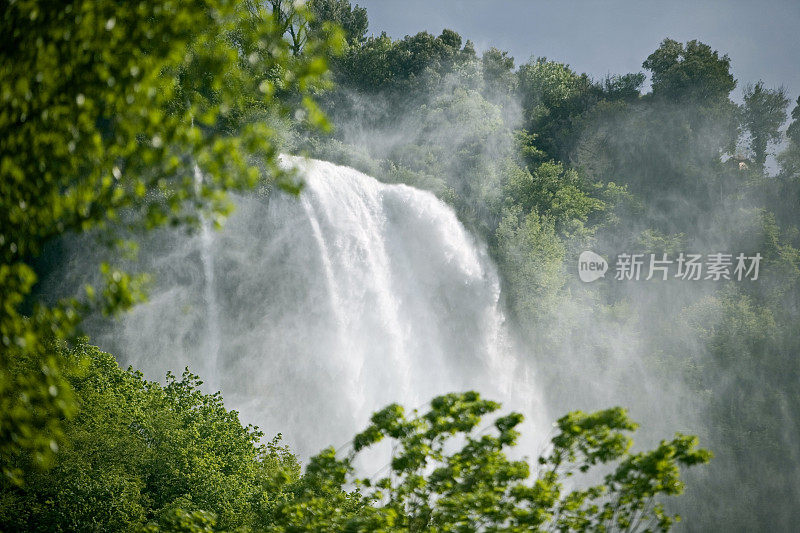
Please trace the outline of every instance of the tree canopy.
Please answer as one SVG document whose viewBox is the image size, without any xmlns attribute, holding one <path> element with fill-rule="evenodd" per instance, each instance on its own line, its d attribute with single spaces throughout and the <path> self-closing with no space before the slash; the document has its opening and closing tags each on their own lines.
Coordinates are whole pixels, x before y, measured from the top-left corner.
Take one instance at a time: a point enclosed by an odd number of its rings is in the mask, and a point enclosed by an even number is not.
<svg viewBox="0 0 800 533">
<path fill-rule="evenodd" d="M 675 102 L 695 101 L 710 102 L 726 99 L 736 86 L 736 82 L 730 71 L 730 60 L 727 55 L 721 56 L 708 45 L 696 40 L 692 40 L 684 44 L 666 38 L 658 48 L 644 62 L 642 66 L 651 72 L 653 95 Z"/>
<path fill-rule="evenodd" d="M 296 190 L 296 183 L 276 165 L 280 138 L 277 121 L 252 120 L 256 117 L 304 117 L 315 126 L 324 126 L 324 118 L 307 93 L 322 80 L 329 48 L 338 44 L 336 32 L 311 35 L 301 52 L 293 49 L 277 16 L 254 18 L 237 1 L 146 2 L 134 3 L 74 1 L 56 7 L 32 0 L 9 3 L 1 21 L 0 195 L 3 207 L 0 211 L 0 294 L 3 304 L 0 316 L 0 454 L 4 476 L 17 477 L 8 466 L 11 455 L 30 449 L 38 462 L 45 462 L 59 443 L 58 421 L 74 412 L 70 394 L 47 343 L 71 334 L 82 313 L 93 307 L 109 314 L 126 308 L 143 297 L 143 281 L 107 264 L 102 265 L 104 285 L 53 306 L 34 301 L 30 295 L 37 278 L 33 265 L 44 245 L 60 235 L 91 231 L 104 232 L 114 239 L 114 229 L 195 223 L 203 211 L 212 219 L 230 211 L 224 191 L 253 187 L 263 177 L 288 190 Z M 27 373 L 11 373 L 13 360 L 29 358 L 39 362 Z M 205 177 L 200 184 L 195 181 L 195 164 Z"/>
<path fill-rule="evenodd" d="M 754 80 L 737 98 L 730 57 L 702 42 L 665 39 L 636 71 L 594 79 L 561 62 L 537 56 L 517 61 L 502 49 L 477 50 L 473 42 L 449 28 L 402 37 L 368 34 L 367 10 L 344 0 L 241 2 L 230 0 L 121 2 L 76 0 L 55 6 L 34 0 L 8 2 L 0 25 L 0 443 L 2 529 L 187 531 L 340 529 L 347 530 L 582 530 L 668 529 L 678 509 L 698 527 L 788 530 L 797 522 L 798 474 L 790 458 L 800 433 L 795 413 L 800 412 L 800 221 L 800 98 L 783 133 L 789 94 Z M 534 360 L 549 405 L 562 412 L 549 450 L 531 464 L 514 452 L 520 416 L 512 413 L 481 424 L 500 407 L 472 392 L 437 397 L 426 412 L 407 412 L 395 404 L 378 412 L 348 450 L 324 450 L 302 472 L 290 450 L 241 424 L 219 397 L 200 394 L 198 378 L 188 373 L 160 385 L 117 367 L 112 357 L 74 339 L 83 316 L 122 312 L 146 296 L 147 278 L 124 271 L 118 262 L 136 251 L 130 235 L 165 225 L 191 227 L 201 219 L 217 224 L 232 209 L 225 195 L 257 184 L 297 193 L 300 183 L 276 164 L 283 149 L 354 166 L 381 179 L 426 188 L 451 205 L 461 221 L 488 249 L 498 268 L 509 326 L 526 357 Z M 616 252 L 738 251 L 764 255 L 758 283 L 576 283 L 576 256 L 589 249 L 610 258 Z M 82 268 L 99 270 L 103 282 L 59 303 L 38 292 L 42 252 L 66 235 L 89 234 L 111 249 L 107 263 L 87 262 Z M 630 434 L 636 427 L 622 408 L 575 413 L 576 402 L 592 405 L 610 399 L 643 412 L 645 452 L 631 447 Z M 710 455 L 685 434 L 660 442 L 661 432 L 678 424 L 715 451 L 715 460 L 687 483 L 688 498 L 666 499 L 684 490 L 680 469 L 706 462 Z M 356 469 L 358 457 L 380 441 L 390 441 L 396 452 L 380 475 L 367 477 Z"/>
<path fill-rule="evenodd" d="M 180 379 L 168 374 L 165 386 L 143 379 L 141 372 L 120 369 L 112 356 L 84 343 L 71 349 L 59 348 L 70 365 L 66 376 L 78 401 L 78 415 L 63 425 L 67 443 L 52 470 L 43 471 L 18 458 L 16 466 L 25 473 L 23 487 L 1 481 L 0 526 L 10 530 L 47 531 L 230 531 L 244 529 L 252 531 L 495 531 L 634 529 L 641 525 L 666 532 L 677 517 L 668 514 L 656 498 L 682 493 L 681 469 L 709 461 L 710 452 L 696 448 L 696 438 L 679 435 L 649 451 L 632 453 L 630 433 L 638 427 L 620 407 L 592 413 L 573 412 L 559 419 L 549 451 L 534 463 L 508 457 L 517 442 L 522 415 L 511 413 L 484 425 L 483 418 L 499 410 L 500 404 L 482 399 L 475 391 L 433 398 L 428 411 L 407 413 L 397 404 L 375 412 L 368 427 L 353 438 L 351 450 L 338 459 L 335 449 L 327 449 L 311 459 L 302 477 L 297 459 L 275 438 L 263 444 L 259 429 L 241 425 L 236 412 L 225 409 L 219 394 L 201 394 L 200 379 L 186 371 Z M 360 477 L 354 466 L 357 455 L 385 439 L 392 440 L 394 452 L 387 467 L 372 477 Z M 591 482 L 584 474 L 605 464 L 614 467 L 598 482 Z M 574 488 L 573 478 L 580 479 L 584 488 Z"/>
</svg>

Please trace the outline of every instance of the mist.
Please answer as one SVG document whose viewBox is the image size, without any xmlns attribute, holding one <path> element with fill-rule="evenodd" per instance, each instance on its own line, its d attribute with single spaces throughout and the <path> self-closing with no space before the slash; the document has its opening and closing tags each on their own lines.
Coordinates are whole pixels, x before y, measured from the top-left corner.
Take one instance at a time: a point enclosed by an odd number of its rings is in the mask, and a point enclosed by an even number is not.
<svg viewBox="0 0 800 533">
<path fill-rule="evenodd" d="M 780 392 L 771 393 L 756 353 L 781 329 L 770 310 L 758 308 L 775 295 L 776 286 L 793 286 L 797 266 L 766 235 L 791 243 L 791 234 L 782 234 L 763 207 L 765 196 L 777 178 L 760 175 L 748 167 L 737 128 L 728 117 L 714 115 L 682 103 L 652 103 L 638 92 L 622 108 L 584 116 L 566 153 L 567 165 L 557 179 L 600 197 L 604 206 L 566 223 L 551 214 L 539 211 L 534 242 L 519 236 L 527 221 L 508 213 L 508 170 L 542 164 L 520 157 L 517 132 L 526 126 L 525 103 L 512 82 L 502 87 L 487 82 L 486 57 L 465 62 L 443 75 L 424 71 L 415 78 L 412 96 L 387 90 L 377 94 L 342 88 L 329 108 L 336 128 L 333 138 L 298 144 L 317 157 L 355 166 L 387 182 L 403 182 L 429 190 L 453 206 L 463 223 L 488 247 L 501 272 L 502 300 L 508 314 L 510 331 L 522 355 L 535 369 L 548 413 L 623 405 L 641 425 L 636 444 L 641 450 L 676 432 L 697 434 L 718 456 L 705 471 L 691 474 L 687 498 L 668 504 L 685 516 L 687 530 L 768 528 L 788 530 L 795 521 L 800 473 L 796 450 L 797 425 Z M 759 281 L 701 281 L 661 280 L 615 281 L 613 258 L 622 253 L 667 254 L 673 259 L 680 253 L 762 253 L 766 258 Z M 579 281 L 577 273 L 577 256 L 583 249 L 598 252 L 611 262 L 607 277 L 590 285 Z M 745 450 L 758 439 L 768 439 L 781 458 Z M 760 437 L 759 417 L 776 418 L 781 429 Z M 499 229 L 508 220 L 518 241 L 504 241 Z M 754 321 L 767 329 L 767 333 L 736 321 Z M 740 426 L 752 436 L 732 438 Z M 541 93 L 526 98 L 545 102 L 549 95 Z M 644 127 L 657 132 L 653 138 L 642 137 Z"/>
<path fill-rule="evenodd" d="M 268 435 L 283 434 L 283 439 L 304 461 L 330 444 L 345 448 L 351 436 L 364 427 L 373 412 L 394 401 L 415 409 L 436 395 L 473 389 L 527 415 L 527 455 L 542 449 L 548 432 L 547 417 L 534 367 L 519 352 L 509 334 L 499 299 L 499 278 L 483 244 L 465 230 L 451 209 L 431 194 L 403 185 L 385 185 L 355 170 L 319 161 L 283 156 L 283 164 L 303 178 L 304 189 L 298 198 L 281 192 L 235 197 L 236 210 L 221 232 L 164 231 L 144 241 L 134 267 L 152 273 L 154 279 L 148 301 L 118 320 L 99 320 L 86 326 L 95 343 L 117 356 L 122 365 L 142 369 L 149 379 L 162 380 L 168 371 L 179 375 L 186 368 L 203 377 L 206 392 L 222 392 L 228 406 L 239 411 L 244 422 L 256 425 Z M 389 459 L 381 455 L 364 467 L 375 470 Z"/>
<path fill-rule="evenodd" d="M 268 187 L 231 196 L 235 210 L 219 232 L 203 217 L 194 232 L 164 229 L 142 238 L 138 257 L 126 266 L 154 275 L 148 300 L 117 320 L 91 316 L 83 325 L 94 343 L 155 381 L 188 368 L 202 377 L 204 392 L 221 391 L 227 406 L 269 435 L 279 434 L 303 462 L 326 446 L 346 448 L 374 411 L 395 401 L 413 410 L 439 394 L 473 389 L 526 417 L 520 453 L 528 457 L 539 454 L 551 436 L 551 422 L 566 412 L 624 406 L 639 424 L 634 450 L 646 450 L 678 432 L 695 435 L 717 455 L 709 465 L 687 475 L 686 497 L 666 505 L 684 516 L 684 530 L 791 530 L 797 519 L 800 484 L 797 343 L 800 233 L 797 228 L 796 176 L 757 168 L 742 125 L 727 57 L 710 51 L 704 56 L 714 71 L 696 84 L 714 97 L 692 98 L 669 86 L 644 85 L 645 75 L 634 71 L 597 80 L 539 56 L 517 66 L 509 55 L 493 48 L 478 56 L 473 43 L 446 29 L 440 36 L 421 33 L 395 42 L 386 36 L 368 38 L 351 34 L 343 57 L 331 58 L 331 87 L 316 94 L 335 129 L 329 136 L 293 123 L 285 141 L 281 167 L 294 170 L 303 187 L 296 197 Z M 619 254 L 667 254 L 672 260 L 680 253 L 762 255 L 759 280 L 679 280 L 613 279 Z M 82 266 L 89 238 L 69 238 L 52 245 L 38 290 L 52 299 L 94 279 Z M 609 262 L 606 276 L 587 284 L 578 277 L 578 255 L 592 250 Z M 371 472 L 388 462 L 384 455 L 363 467 Z M 198 166 L 193 180 L 203 182 Z"/>
</svg>

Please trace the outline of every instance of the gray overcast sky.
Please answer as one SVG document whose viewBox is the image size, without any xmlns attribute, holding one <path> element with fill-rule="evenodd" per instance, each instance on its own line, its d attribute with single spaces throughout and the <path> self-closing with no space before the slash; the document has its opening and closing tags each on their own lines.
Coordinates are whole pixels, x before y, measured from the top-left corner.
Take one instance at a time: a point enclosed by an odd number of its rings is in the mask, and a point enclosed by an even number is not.
<svg viewBox="0 0 800 533">
<path fill-rule="evenodd" d="M 395 39 L 424 30 L 437 35 L 445 28 L 454 29 L 465 39 L 471 39 L 479 52 L 492 46 L 510 51 L 519 66 L 531 56 L 543 56 L 570 64 L 574 70 L 599 78 L 605 75 L 641 71 L 642 62 L 666 36 L 682 42 L 697 38 L 732 58 L 732 72 L 739 82 L 733 97 L 739 102 L 744 84 L 762 79 L 768 87 L 785 86 L 793 104 L 800 91 L 800 0 L 709 0 L 705 1 L 667 0 L 654 1 L 646 0 L 462 0 L 350 0 L 368 9 L 371 33 L 377 35 L 384 31 Z"/>
</svg>

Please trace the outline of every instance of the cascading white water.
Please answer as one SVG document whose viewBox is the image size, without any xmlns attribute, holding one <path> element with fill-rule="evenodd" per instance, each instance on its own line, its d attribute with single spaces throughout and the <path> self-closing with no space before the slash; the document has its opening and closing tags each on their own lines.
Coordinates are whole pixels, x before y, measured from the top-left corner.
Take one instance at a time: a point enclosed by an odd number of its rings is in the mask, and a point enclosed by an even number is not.
<svg viewBox="0 0 800 533">
<path fill-rule="evenodd" d="M 157 283 L 148 302 L 135 308 L 119 324 L 96 339 L 124 362 L 143 370 L 149 378 L 160 379 L 168 369 L 179 373 L 185 365 L 222 391 L 227 406 L 240 410 L 244 422 L 258 424 L 268 436 L 282 431 L 291 448 L 305 458 L 325 446 L 342 444 L 365 425 L 372 412 L 394 401 L 415 408 L 440 393 L 476 389 L 539 422 L 542 406 L 526 365 L 516 357 L 505 337 L 499 299 L 499 281 L 483 247 L 462 227 L 452 210 L 431 194 L 403 185 L 387 185 L 354 170 L 329 163 L 283 156 L 283 165 L 296 166 L 306 185 L 299 198 L 276 192 L 265 198 L 254 195 L 235 198 L 237 208 L 221 233 L 189 236 L 172 232 L 143 247 L 145 267 L 154 272 Z"/>
<path fill-rule="evenodd" d="M 201 217 L 200 226 L 200 253 L 203 270 L 203 292 L 207 322 L 206 331 L 206 341 L 204 351 L 207 355 L 207 363 L 203 368 L 211 368 L 210 372 L 204 376 L 212 390 L 217 388 L 217 381 L 219 352 L 221 344 L 219 321 L 219 312 L 215 290 L 214 259 L 212 251 L 213 237 L 210 223 L 205 217 Z M 194 168 L 195 187 L 198 193 L 203 184 L 203 176 L 199 166 L 195 163 Z"/>
</svg>

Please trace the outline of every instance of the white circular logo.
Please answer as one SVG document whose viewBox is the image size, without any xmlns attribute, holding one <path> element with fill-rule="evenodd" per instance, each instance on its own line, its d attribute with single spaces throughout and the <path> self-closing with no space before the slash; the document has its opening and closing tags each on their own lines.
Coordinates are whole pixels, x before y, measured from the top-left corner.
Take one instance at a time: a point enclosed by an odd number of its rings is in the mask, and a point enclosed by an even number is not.
<svg viewBox="0 0 800 533">
<path fill-rule="evenodd" d="M 591 251 L 585 251 L 580 254 L 578 261 L 578 271 L 580 279 L 584 282 L 591 282 L 603 277 L 608 269 L 608 263 L 603 257 Z"/>
</svg>

